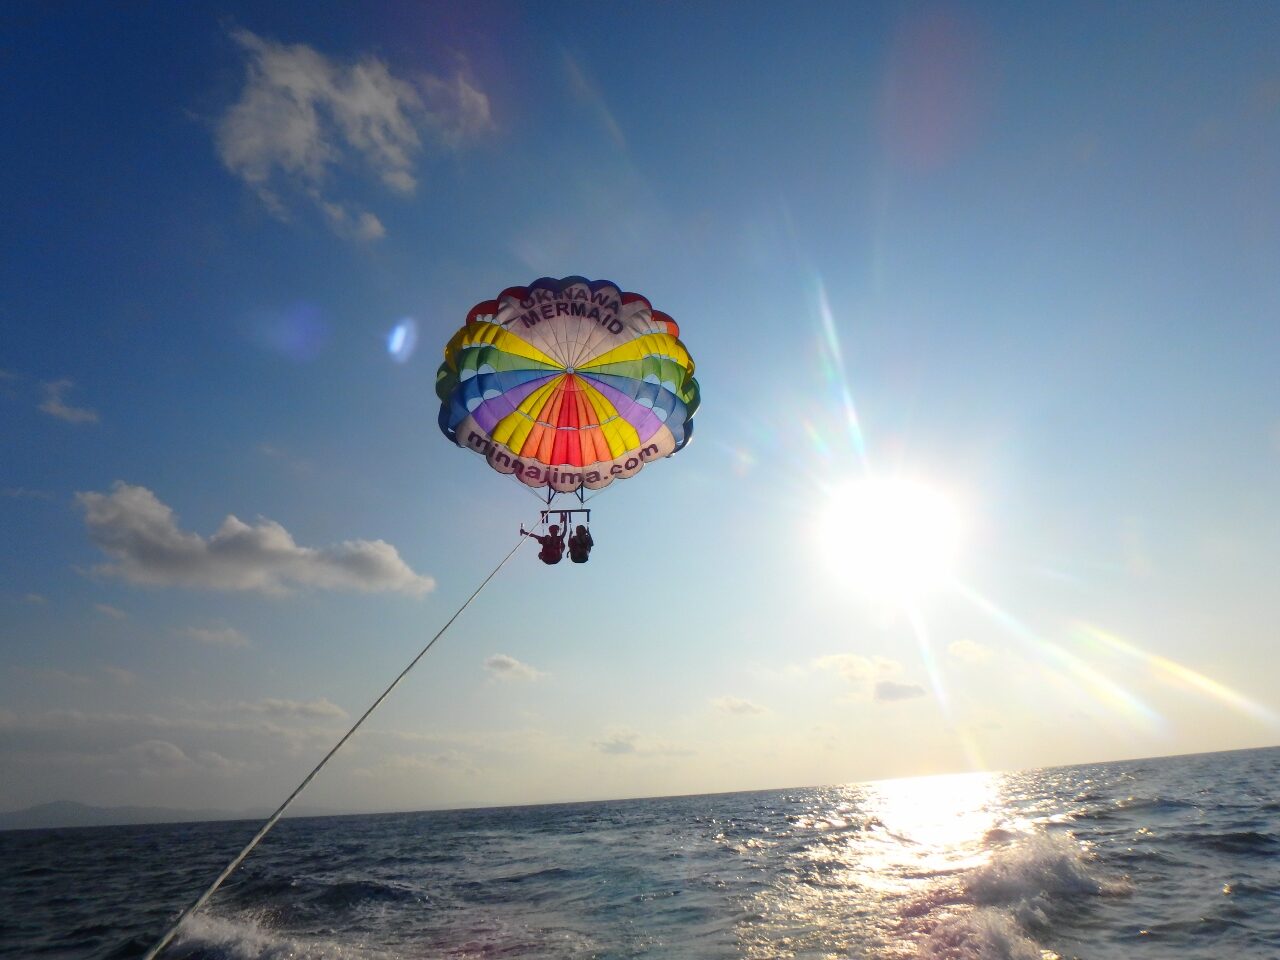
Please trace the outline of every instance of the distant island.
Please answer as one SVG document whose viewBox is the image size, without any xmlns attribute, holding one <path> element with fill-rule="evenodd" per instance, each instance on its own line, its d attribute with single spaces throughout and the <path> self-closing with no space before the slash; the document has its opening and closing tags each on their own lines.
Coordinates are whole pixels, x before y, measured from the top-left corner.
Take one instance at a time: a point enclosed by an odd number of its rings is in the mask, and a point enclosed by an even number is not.
<svg viewBox="0 0 1280 960">
<path fill-rule="evenodd" d="M 249 819 L 264 819 L 270 812 L 261 810 L 231 811 L 210 809 L 200 810 L 146 806 L 101 807 L 65 800 L 40 804 L 14 811 L 0 812 L 0 831 L 68 827 L 87 827 Z M 300 809 L 291 812 L 291 816 L 320 816 L 333 815 L 330 811 Z"/>
</svg>

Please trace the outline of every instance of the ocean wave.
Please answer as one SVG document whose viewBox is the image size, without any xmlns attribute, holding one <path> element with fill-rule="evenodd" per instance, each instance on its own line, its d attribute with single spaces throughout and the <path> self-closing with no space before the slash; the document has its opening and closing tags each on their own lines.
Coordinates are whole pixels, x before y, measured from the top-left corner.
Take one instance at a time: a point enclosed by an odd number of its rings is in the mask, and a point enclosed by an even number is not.
<svg viewBox="0 0 1280 960">
<path fill-rule="evenodd" d="M 345 944 L 327 939 L 280 935 L 264 927 L 255 919 L 248 917 L 231 918 L 208 914 L 197 914 L 184 922 L 168 954 L 176 960 L 390 960 L 391 955 L 367 949 L 360 945 Z"/>
<path fill-rule="evenodd" d="M 1070 836 L 1037 832 L 996 851 L 987 863 L 975 869 L 965 880 L 965 892 L 979 905 L 998 905 L 1018 903 L 1029 898 L 1047 898 L 1068 899 L 1093 896 L 1122 895 L 1130 891 L 1129 881 L 1102 879 L 1094 872 L 1093 859 L 1087 850 Z"/>
<path fill-rule="evenodd" d="M 1183 832 L 1174 835 L 1172 839 L 1197 847 L 1220 853 L 1248 856 L 1272 856 L 1280 845 L 1280 840 L 1273 834 L 1256 831 L 1231 831 L 1216 833 Z"/>
<path fill-rule="evenodd" d="M 937 925 L 923 941 L 919 954 L 922 960 L 1043 960 L 1044 954 L 1040 946 L 1025 935 L 1016 921 L 1006 913 L 992 909 L 980 909 L 949 917 Z"/>
<path fill-rule="evenodd" d="M 1078 914 L 1092 898 L 1128 895 L 1132 888 L 1127 880 L 1106 878 L 1100 874 L 1098 862 L 1088 849 L 1070 836 L 1042 831 L 1010 837 L 1010 831 L 1000 829 L 987 834 L 988 845 L 995 846 L 988 861 L 960 875 L 945 895 L 940 892 L 929 902 L 916 902 L 903 915 L 919 917 L 918 928 L 924 931 L 920 955 L 931 960 L 1039 960 L 1052 955 L 1035 939 L 1050 934 L 1057 919 Z"/>
</svg>

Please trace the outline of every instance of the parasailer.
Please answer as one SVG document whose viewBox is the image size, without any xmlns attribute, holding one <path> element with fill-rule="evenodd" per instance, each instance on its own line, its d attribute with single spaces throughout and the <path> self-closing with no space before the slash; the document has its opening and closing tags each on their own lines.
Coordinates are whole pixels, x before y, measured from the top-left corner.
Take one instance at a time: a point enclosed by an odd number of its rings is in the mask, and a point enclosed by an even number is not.
<svg viewBox="0 0 1280 960">
<path fill-rule="evenodd" d="M 688 442 L 700 396 L 692 359 L 680 338 L 677 323 L 638 294 L 625 292 L 612 282 L 570 277 L 562 279 L 542 278 L 525 287 L 506 288 L 496 299 L 477 304 L 446 346 L 437 377 L 440 429 L 451 442 L 484 456 L 491 468 L 541 492 L 549 506 L 557 494 L 574 494 L 582 502 L 587 490 L 600 490 L 615 481 L 635 476 L 648 462 L 675 454 Z M 590 533 L 580 526 L 579 552 L 583 563 L 591 548 Z M 562 545 L 566 527 L 556 532 Z"/>
<path fill-rule="evenodd" d="M 584 563 L 588 561 L 590 552 L 594 544 L 590 531 L 583 525 L 579 524 L 574 533 L 568 538 L 568 547 L 571 561 L 575 563 Z"/>
<path fill-rule="evenodd" d="M 551 565 L 561 562 L 565 548 L 565 538 L 558 525 L 553 524 L 549 526 L 547 535 L 542 535 L 526 530 L 521 526 L 520 531 L 521 535 L 532 537 L 540 543 L 539 558 L 546 564 Z"/>
</svg>

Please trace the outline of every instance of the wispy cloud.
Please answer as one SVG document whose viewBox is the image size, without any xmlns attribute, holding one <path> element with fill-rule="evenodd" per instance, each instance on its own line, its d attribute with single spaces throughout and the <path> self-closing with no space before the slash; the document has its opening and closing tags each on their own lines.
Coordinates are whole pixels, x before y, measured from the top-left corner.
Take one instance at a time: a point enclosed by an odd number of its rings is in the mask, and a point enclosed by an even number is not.
<svg viewBox="0 0 1280 960">
<path fill-rule="evenodd" d="M 843 653 L 824 656 L 813 661 L 813 666 L 822 671 L 834 673 L 844 679 L 853 682 L 866 682 L 881 677 L 893 675 L 901 671 L 901 665 L 896 661 L 882 657 L 869 658 L 856 654 Z"/>
<path fill-rule="evenodd" d="M 612 755 L 633 754 L 637 752 L 637 745 L 638 735 L 631 732 L 615 732 L 600 740 L 594 741 L 593 744 L 600 752 Z"/>
<path fill-rule="evenodd" d="M 138 680 L 136 674 L 121 667 L 105 665 L 101 667 L 101 674 L 91 673 L 76 673 L 56 668 L 32 668 L 17 666 L 10 668 L 15 674 L 33 680 L 78 686 L 100 685 L 104 677 L 119 685 L 130 685 Z"/>
<path fill-rule="evenodd" d="M 961 661 L 971 663 L 982 663 L 992 659 L 993 651 L 989 648 L 974 641 L 965 639 L 953 642 L 948 647 L 948 653 L 954 658 Z"/>
<path fill-rule="evenodd" d="M 906 683 L 893 679 L 903 673 L 904 667 L 897 661 L 883 657 L 866 657 L 856 654 L 835 654 L 815 659 L 811 665 L 818 670 L 834 674 L 850 684 L 852 699 L 863 700 L 870 698 L 879 702 L 897 701 L 926 695 L 924 688 L 914 683 Z"/>
<path fill-rule="evenodd" d="M 484 660 L 484 667 L 491 677 L 506 680 L 535 681 L 546 676 L 545 673 L 506 654 L 493 654 Z"/>
<path fill-rule="evenodd" d="M 419 596 L 435 587 L 432 578 L 415 573 L 402 559 L 394 546 L 381 540 L 354 540 L 319 548 L 300 547 L 280 523 L 261 518 L 252 526 L 229 514 L 217 531 L 209 538 L 179 529 L 174 512 L 146 488 L 117 482 L 110 493 L 84 492 L 75 495 L 84 512 L 90 538 L 113 562 L 95 567 L 95 572 L 143 585 L 174 586 L 281 594 L 294 587 L 402 593 Z"/>
<path fill-rule="evenodd" d="M 312 469 L 311 462 L 295 456 L 286 450 L 274 444 L 264 441 L 257 444 L 256 448 L 259 453 L 268 458 L 284 464 L 297 473 L 310 473 Z"/>
<path fill-rule="evenodd" d="M 94 607 L 98 612 L 111 619 L 120 620 L 127 618 L 127 614 L 122 610 L 110 605 L 103 603 L 95 603 Z"/>
<path fill-rule="evenodd" d="M 35 605 L 43 605 L 47 603 L 47 598 L 43 595 L 38 593 L 30 592 L 23 596 L 24 602 Z"/>
<path fill-rule="evenodd" d="M 31 489 L 19 487 L 8 487 L 6 488 L 0 488 L 0 496 L 9 499 L 20 499 L 51 500 L 54 498 L 52 493 L 48 491 Z"/>
<path fill-rule="evenodd" d="M 766 709 L 748 700 L 729 696 L 725 696 L 710 700 L 712 707 L 721 712 L 738 715 L 757 715 L 767 713 Z"/>
<path fill-rule="evenodd" d="M 232 648 L 246 648 L 249 644 L 249 639 L 244 633 L 237 629 L 227 626 L 200 627 L 190 626 L 179 631 L 183 636 L 208 645 Z"/>
<path fill-rule="evenodd" d="M 911 683 L 903 683 L 890 680 L 881 680 L 876 682 L 874 689 L 874 699 L 883 702 L 898 701 L 926 696 L 926 690 L 920 685 Z"/>
<path fill-rule="evenodd" d="M 351 63 L 339 62 L 304 44 L 280 44 L 243 29 L 231 33 L 246 61 L 246 80 L 238 100 L 228 108 L 216 127 L 216 145 L 224 166 L 251 187 L 274 215 L 287 220 L 292 200 L 303 197 L 318 208 L 334 231 L 351 239 L 374 240 L 386 234 L 381 220 L 371 212 L 331 194 L 335 171 L 372 174 L 391 194 L 408 196 L 418 188 L 417 159 L 427 143 L 455 150 L 493 127 L 488 98 L 461 69 L 451 79 L 427 74 L 409 80 L 395 75 L 384 61 L 370 55 Z"/>
<path fill-rule="evenodd" d="M 592 746 L 601 753 L 614 756 L 629 755 L 646 757 L 651 756 L 689 756 L 695 754 L 692 750 L 661 742 L 649 740 L 630 730 L 620 729 L 610 731 L 601 739 L 592 741 Z"/>
<path fill-rule="evenodd" d="M 161 739 L 149 739 L 121 749 L 107 762 L 118 772 L 130 772 L 148 778 L 154 778 L 203 773 L 214 773 L 221 774 L 238 772 L 252 765 L 231 760 L 216 751 L 205 749 L 194 751 L 190 754 L 174 743 Z"/>
<path fill-rule="evenodd" d="M 599 89 L 576 59 L 566 51 L 563 57 L 563 63 L 570 90 L 576 98 L 595 114 L 599 122 L 610 138 L 619 149 L 625 150 L 627 145 L 624 134 Z"/>
<path fill-rule="evenodd" d="M 66 378 L 42 384 L 45 397 L 38 407 L 42 412 L 69 423 L 96 423 L 100 419 L 97 411 L 87 408 L 73 406 L 66 402 L 66 395 L 74 386 L 74 382 Z"/>
<path fill-rule="evenodd" d="M 346 719 L 350 716 L 346 710 L 324 698 L 302 701 L 278 698 L 265 698 L 255 702 L 242 702 L 232 705 L 232 709 L 241 712 L 258 714 L 283 719 Z"/>
</svg>

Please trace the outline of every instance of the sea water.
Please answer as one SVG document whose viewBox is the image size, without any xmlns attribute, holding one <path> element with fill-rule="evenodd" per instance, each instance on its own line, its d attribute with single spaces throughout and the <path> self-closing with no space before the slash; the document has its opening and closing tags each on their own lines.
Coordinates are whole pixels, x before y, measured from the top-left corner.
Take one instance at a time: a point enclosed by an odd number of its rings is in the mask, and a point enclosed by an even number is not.
<svg viewBox="0 0 1280 960">
<path fill-rule="evenodd" d="M 1280 748 L 1050 769 L 688 797 L 283 821 L 181 934 L 165 956 L 205 960 L 328 958 L 869 958 L 1212 960 L 1280 957 Z M 255 822 L 17 831 L 0 834 L 0 955 L 26 957 L 127 958 L 140 956 L 255 831 Z"/>
</svg>

